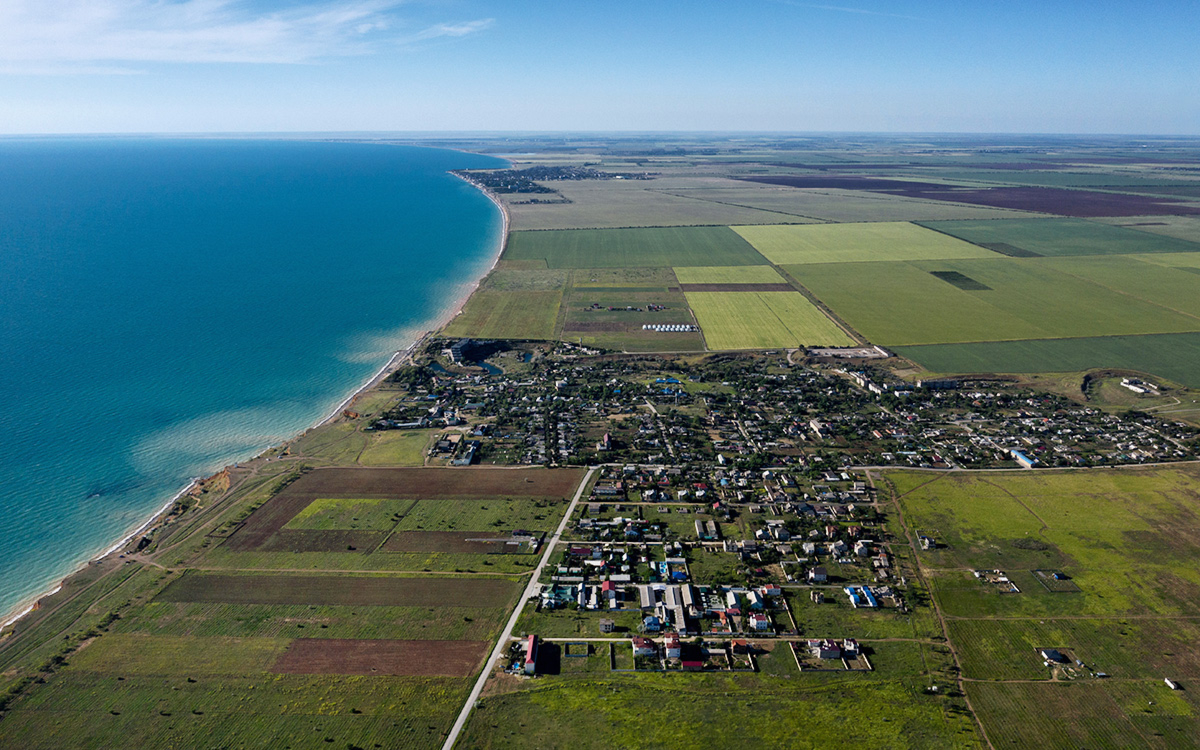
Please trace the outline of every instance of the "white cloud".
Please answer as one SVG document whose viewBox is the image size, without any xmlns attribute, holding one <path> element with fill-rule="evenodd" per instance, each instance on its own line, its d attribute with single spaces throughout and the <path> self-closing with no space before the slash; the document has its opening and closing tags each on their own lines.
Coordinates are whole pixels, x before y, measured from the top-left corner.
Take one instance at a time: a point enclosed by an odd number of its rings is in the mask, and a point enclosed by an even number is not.
<svg viewBox="0 0 1200 750">
<path fill-rule="evenodd" d="M 48 3 L 43 0 L 0 0 L 0 73 L 133 73 L 138 63 L 252 63 L 285 64 L 310 63 L 330 58 L 371 54 L 387 44 L 409 44 L 440 37 L 461 37 L 490 27 L 492 19 L 453 24 L 438 24 L 417 32 L 396 12 L 404 0 L 328 0 L 282 10 L 256 11 L 240 0 L 60 0 Z"/>
</svg>

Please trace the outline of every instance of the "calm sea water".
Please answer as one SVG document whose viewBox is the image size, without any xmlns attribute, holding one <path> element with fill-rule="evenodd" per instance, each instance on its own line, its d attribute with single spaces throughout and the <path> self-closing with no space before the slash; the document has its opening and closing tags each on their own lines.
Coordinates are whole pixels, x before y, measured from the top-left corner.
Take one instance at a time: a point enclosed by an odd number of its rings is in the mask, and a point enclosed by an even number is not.
<svg viewBox="0 0 1200 750">
<path fill-rule="evenodd" d="M 501 165 L 500 160 L 448 151 L 358 143 L 232 140 L 0 140 L 0 616 L 48 587 L 136 527 L 189 481 L 287 438 L 324 417 L 348 394 L 437 319 L 489 265 L 501 232 L 501 215 L 487 198 L 446 170 Z"/>
</svg>

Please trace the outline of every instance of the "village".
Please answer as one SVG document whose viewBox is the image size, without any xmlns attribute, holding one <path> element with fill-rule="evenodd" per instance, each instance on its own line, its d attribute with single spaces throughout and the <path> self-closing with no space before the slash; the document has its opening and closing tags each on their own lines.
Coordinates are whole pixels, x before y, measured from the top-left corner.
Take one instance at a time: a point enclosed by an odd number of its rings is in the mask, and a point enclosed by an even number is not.
<svg viewBox="0 0 1200 750">
<path fill-rule="evenodd" d="M 907 383 L 869 359 L 839 360 L 829 355 L 796 365 L 787 353 L 683 359 L 634 355 L 595 356 L 597 352 L 564 344 L 520 347 L 464 340 L 430 344 L 428 361 L 393 375 L 392 383 L 405 391 L 393 408 L 373 425 L 378 429 L 435 429 L 443 432 L 430 455 L 449 464 L 492 463 L 574 465 L 621 463 L 671 464 L 703 475 L 704 468 L 785 466 L 815 478 L 829 470 L 853 466 L 954 469 L 1104 466 L 1187 460 L 1196 456 L 1197 429 L 1141 412 L 1115 413 L 1001 381 L 932 380 Z"/>
</svg>

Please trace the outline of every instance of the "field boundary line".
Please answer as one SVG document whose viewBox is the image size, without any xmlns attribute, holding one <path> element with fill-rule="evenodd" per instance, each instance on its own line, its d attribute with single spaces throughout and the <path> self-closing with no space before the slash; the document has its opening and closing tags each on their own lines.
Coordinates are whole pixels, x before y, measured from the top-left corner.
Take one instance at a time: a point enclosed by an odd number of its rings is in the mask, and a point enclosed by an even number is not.
<svg viewBox="0 0 1200 750">
<path fill-rule="evenodd" d="M 442 746 L 443 750 L 453 750 L 456 742 L 482 693 L 483 688 L 490 677 L 494 666 L 509 643 L 514 629 L 528 599 L 533 595 L 541 574 L 566 529 L 581 498 L 591 483 L 591 479 L 599 468 L 592 466 L 582 479 L 572 500 L 552 537 L 547 541 L 541 561 L 533 571 L 528 583 L 522 592 L 508 621 L 486 661 L 476 682 L 451 730 Z"/>
</svg>

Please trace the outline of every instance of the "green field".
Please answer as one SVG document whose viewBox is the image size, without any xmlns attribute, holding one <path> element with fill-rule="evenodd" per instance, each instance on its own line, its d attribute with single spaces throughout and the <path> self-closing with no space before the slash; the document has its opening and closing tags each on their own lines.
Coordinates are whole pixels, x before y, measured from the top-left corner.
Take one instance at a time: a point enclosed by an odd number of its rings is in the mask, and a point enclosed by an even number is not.
<svg viewBox="0 0 1200 750">
<path fill-rule="evenodd" d="M 784 269 L 869 340 L 886 346 L 1183 332 L 1200 331 L 1200 320 L 1104 287 L 1090 281 L 1049 268 L 1035 259 L 996 258 L 992 259 L 792 265 Z M 931 274 L 935 271 L 954 271 L 990 288 L 985 290 L 965 290 Z"/>
<path fill-rule="evenodd" d="M 1015 473 L 971 476 L 943 475 L 932 482 L 929 474 L 892 473 L 887 476 L 897 489 L 909 528 L 932 531 L 946 548 L 921 553 L 921 563 L 937 571 L 932 580 L 935 595 L 945 614 L 954 617 L 994 616 L 1023 617 L 1149 615 L 1169 617 L 1200 615 L 1200 538 L 1193 525 L 1200 516 L 1200 469 L 1191 465 L 1174 469 Z M 1082 591 L 1070 594 L 1050 593 L 1032 578 L 1033 569 L 1062 569 Z M 1021 587 L 1021 594 L 1003 594 L 966 572 L 971 569 L 1002 569 Z"/>
<path fill-rule="evenodd" d="M 552 339 L 562 296 L 562 291 L 522 291 L 504 292 L 477 290 L 470 298 L 462 312 L 443 331 L 444 335 L 452 337 L 460 336 L 505 339 Z"/>
<path fill-rule="evenodd" d="M 311 676 L 254 674 L 206 676 L 179 671 L 150 675 L 135 675 L 116 666 L 110 671 L 97 672 L 72 668 L 55 677 L 2 719 L 3 745 L 34 750 L 74 748 L 265 747 L 315 748 L 346 747 L 439 748 L 470 687 L 469 678 Z M 179 657 L 187 648 L 172 651 Z"/>
<path fill-rule="evenodd" d="M 414 500 L 378 499 L 349 499 L 345 498 L 327 499 L 315 499 L 289 521 L 284 527 L 290 529 L 372 529 L 385 531 L 394 527 L 396 523 L 414 504 Z"/>
<path fill-rule="evenodd" d="M 1159 679 L 1153 682 L 1116 683 L 1092 681 L 1077 683 L 967 683 L 967 693 L 994 747 L 1095 748 L 1194 748 L 1200 746 L 1200 725 L 1194 700 L 1189 693 L 1168 691 Z"/>
<path fill-rule="evenodd" d="M 766 263 L 759 253 L 728 227 L 681 227 L 626 229 L 512 232 L 504 257 L 512 260 L 544 259 L 550 268 L 575 268 L 756 265 Z"/>
<path fill-rule="evenodd" d="M 498 497 L 490 500 L 420 500 L 400 521 L 396 527 L 397 531 L 413 530 L 432 531 L 509 531 L 520 528 L 535 530 L 550 530 L 556 526 L 566 508 L 566 503 L 561 500 L 549 500 L 511 499 Z"/>
<path fill-rule="evenodd" d="M 923 226 L 981 245 L 1000 243 L 1045 256 L 1066 256 L 1153 253 L 1198 252 L 1200 246 L 1183 240 L 1125 229 L 1082 219 L 1013 219 L 978 221 L 923 222 Z"/>
<path fill-rule="evenodd" d="M 1188 682 L 1200 678 L 1200 537 L 1200 468 L 1190 465 L 1169 468 L 957 475 L 890 471 L 886 476 L 911 531 L 934 535 L 940 546 L 917 553 L 959 659 L 973 706 L 993 746 L 1104 747 L 1197 747 L 1196 700 L 1186 691 L 1172 692 L 1161 683 L 1164 676 Z M 1033 577 L 1038 570 L 1062 570 L 1079 589 L 1076 593 L 1053 593 Z M 1006 594 L 970 573 L 971 569 L 1001 570 L 1022 590 Z M 1054 676 L 1037 651 L 1055 647 L 1073 662 Z M 1092 677 L 1102 671 L 1109 679 Z"/>
<path fill-rule="evenodd" d="M 1117 368 L 1145 372 L 1194 388 L 1200 388 L 1200 333 L 1185 334 L 1027 340 L 958 344 L 896 347 L 897 353 L 916 362 L 932 373 L 1013 373 L 1074 372 L 1098 368 Z"/>
<path fill-rule="evenodd" d="M 976 246 L 907 222 L 879 222 L 796 226 L 740 226 L 732 228 L 774 264 L 801 264 L 879 261 L 934 260 L 961 258 L 990 258 L 996 254 Z"/>
<path fill-rule="evenodd" d="M 374 432 L 358 457 L 358 463 L 367 466 L 422 466 L 431 441 L 436 432 L 432 430 L 404 431 L 395 430 L 387 430 Z"/>
<path fill-rule="evenodd" d="M 854 341 L 799 292 L 689 292 L 686 296 L 703 332 L 709 349 L 726 350 L 824 345 L 852 345 Z"/>
<path fill-rule="evenodd" d="M 459 742 L 469 748 L 559 748 L 790 747 L 812 748 L 850 744 L 873 748 L 977 748 L 980 741 L 968 716 L 960 711 L 960 699 L 923 695 L 921 678 L 872 675 L 839 676 L 795 675 L 794 666 L 788 676 L 754 675 L 563 675 L 530 688 L 483 698 Z"/>
<path fill-rule="evenodd" d="M 1186 268 L 1176 268 L 1144 261 L 1138 258 L 1122 255 L 1036 259 L 1027 262 L 1086 280 L 1110 289 L 1173 311 L 1193 316 L 1200 320 L 1200 274 Z M 1197 254 L 1187 254 L 1189 260 L 1196 263 Z M 1163 258 L 1169 263 L 1171 255 L 1161 256 L 1145 256 Z"/>
<path fill-rule="evenodd" d="M 749 266 L 678 267 L 673 270 L 680 284 L 756 284 L 787 283 L 771 266 Z"/>
</svg>

